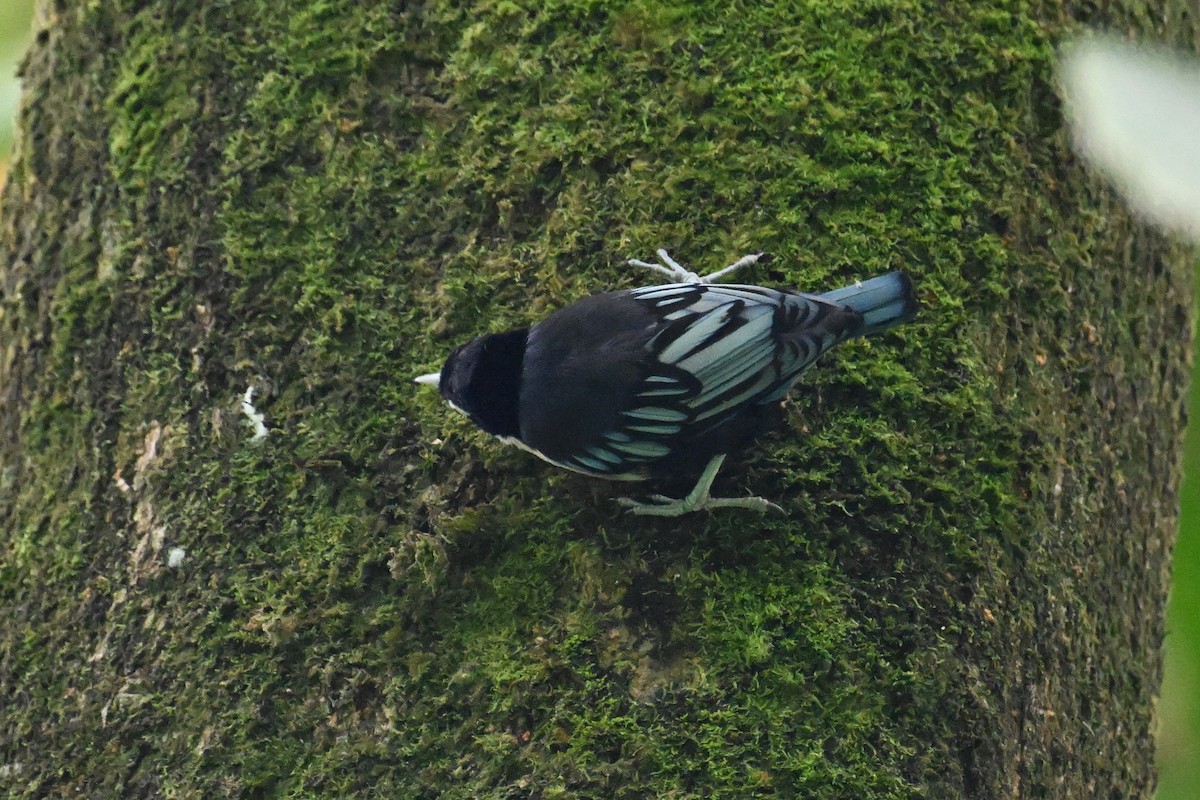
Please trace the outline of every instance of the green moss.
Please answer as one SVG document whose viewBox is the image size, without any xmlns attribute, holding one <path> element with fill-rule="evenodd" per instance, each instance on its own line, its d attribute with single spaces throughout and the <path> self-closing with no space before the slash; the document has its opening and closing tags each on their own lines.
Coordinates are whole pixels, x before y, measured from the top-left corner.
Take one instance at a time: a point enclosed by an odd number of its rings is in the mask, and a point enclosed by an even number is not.
<svg viewBox="0 0 1200 800">
<path fill-rule="evenodd" d="M 47 285 L 40 306 L 5 301 L 8 331 L 45 329 L 45 349 L 25 362 L 19 456 L 5 451 L 0 601 L 10 613 L 0 652 L 10 731 L 0 745 L 23 777 L 14 797 L 83 791 L 91 796 L 702 797 L 996 797 L 1017 757 L 994 739 L 1025 701 L 1012 695 L 1036 676 L 1057 703 L 1055 674 L 1101 662 L 1134 683 L 1127 698 L 1146 699 L 1155 684 L 1153 658 L 1114 666 L 1097 631 L 1059 647 L 1036 639 L 1046 615 L 1091 620 L 1105 606 L 1087 575 L 1088 521 L 1114 507 L 1107 484 L 1067 492 L 1095 509 L 1054 509 L 1051 480 L 1097 479 L 1131 463 L 1100 450 L 1102 414 L 1087 403 L 1115 386 L 1103 359 L 1139 350 L 1159 309 L 1089 267 L 1116 252 L 1125 225 L 1063 161 L 1049 80 L 1051 28 L 1018 7 L 905 2 L 730 10 L 721 4 L 483 3 L 406 11 L 372 3 L 153 8 L 107 3 L 64 18 L 32 60 L 31 132 L 55 131 L 83 153 L 37 187 L 38 152 L 14 166 L 9 215 L 21 191 L 38 192 L 55 245 L 8 228 L 6 250 L 37 249 Z M 786 519 L 727 514 L 656 523 L 622 517 L 609 497 L 627 490 L 556 472 L 488 439 L 409 382 L 467 336 L 527 323 L 586 293 L 650 280 L 622 265 L 661 246 L 701 269 L 762 248 L 778 259 L 746 278 L 816 291 L 898 267 L 917 277 L 924 309 L 917 323 L 829 358 L 787 402 L 788 424 L 720 479 L 784 503 Z M 1147 710 L 1062 709 L 1107 736 L 1094 759 L 1146 749 Z M 1031 793 L 1080 763 L 1066 722 L 1047 739 L 1061 759 L 1020 768 Z M 1124 380 L 1165 385 L 1179 349 L 1122 367 Z M 239 399 L 251 384 L 271 435 L 252 444 Z M 83 202 L 94 221 L 73 227 L 65 210 Z M 165 550 L 187 549 L 182 568 L 165 567 Z"/>
</svg>

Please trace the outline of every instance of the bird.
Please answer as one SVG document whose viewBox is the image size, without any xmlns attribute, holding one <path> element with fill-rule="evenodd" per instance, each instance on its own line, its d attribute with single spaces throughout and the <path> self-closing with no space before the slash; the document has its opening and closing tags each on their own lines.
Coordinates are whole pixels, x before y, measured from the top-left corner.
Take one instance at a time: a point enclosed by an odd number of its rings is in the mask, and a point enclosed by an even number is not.
<svg viewBox="0 0 1200 800">
<path fill-rule="evenodd" d="M 818 295 L 789 289 L 716 282 L 734 271 L 771 258 L 763 252 L 751 254 L 703 277 L 683 267 L 664 249 L 657 250 L 661 264 L 628 258 L 627 265 L 665 273 L 668 282 L 590 295 L 560 309 L 530 327 L 479 336 L 453 349 L 438 372 L 416 376 L 415 383 L 436 387 L 444 400 L 483 430 L 554 465 L 597 478 L 634 481 L 691 474 L 704 463 L 694 488 L 682 499 L 653 494 L 645 501 L 619 497 L 618 502 L 634 514 L 671 517 L 702 510 L 733 508 L 781 512 L 783 508 L 763 497 L 712 497 L 711 486 L 728 455 L 751 441 L 804 372 L 822 355 L 848 339 L 879 334 L 912 319 L 919 309 L 912 278 L 898 270 Z"/>
</svg>

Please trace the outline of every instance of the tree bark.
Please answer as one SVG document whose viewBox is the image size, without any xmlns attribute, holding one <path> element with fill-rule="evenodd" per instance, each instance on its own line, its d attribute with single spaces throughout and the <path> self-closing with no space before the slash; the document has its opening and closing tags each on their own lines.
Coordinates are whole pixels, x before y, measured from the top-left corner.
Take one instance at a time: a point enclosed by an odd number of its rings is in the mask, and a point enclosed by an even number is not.
<svg viewBox="0 0 1200 800">
<path fill-rule="evenodd" d="M 469 798 L 812 797 L 1150 797 L 1154 786 L 1152 727 L 1178 494 L 1192 305 L 1187 255 L 1134 220 L 1068 152 L 1052 75 L 1054 43 L 1074 25 L 1072 3 L 899 2 L 729 9 L 726 5 L 268 3 L 65 2 L 52 3 L 24 68 L 27 95 L 0 222 L 0 786 L 12 797 L 368 796 Z M 727 491 L 754 491 L 784 504 L 786 519 L 729 512 L 665 522 L 626 518 L 610 499 L 628 489 L 561 473 L 488 439 L 410 382 L 466 337 L 527 323 L 584 294 L 647 281 L 621 264 L 661 246 L 701 270 L 763 248 L 778 258 L 747 280 L 816 291 L 898 267 L 915 275 L 924 307 L 918 322 L 825 360 L 791 396 L 785 426 L 724 475 Z M 1195 46 L 1183 4 L 1159 3 L 1085 21 Z M 268 436 L 256 440 L 246 413 L 264 413 Z"/>
</svg>

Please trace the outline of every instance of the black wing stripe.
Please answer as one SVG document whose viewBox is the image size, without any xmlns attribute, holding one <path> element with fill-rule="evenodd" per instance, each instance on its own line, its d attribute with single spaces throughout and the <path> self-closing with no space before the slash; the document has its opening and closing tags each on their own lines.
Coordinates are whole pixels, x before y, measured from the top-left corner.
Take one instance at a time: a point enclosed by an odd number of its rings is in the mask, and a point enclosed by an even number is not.
<svg viewBox="0 0 1200 800">
<path fill-rule="evenodd" d="M 742 299 L 755 304 L 761 304 L 765 301 L 771 305 L 775 305 L 785 294 L 776 290 L 745 284 L 710 284 L 705 286 L 707 290 L 717 296 L 724 298 Z"/>
<path fill-rule="evenodd" d="M 726 324 L 738 324 L 737 314 L 744 306 L 744 302 L 736 301 L 729 304 L 721 306 L 689 320 L 684 330 L 659 351 L 659 359 L 665 363 L 675 363 L 703 346 L 704 342 L 721 331 Z"/>
<path fill-rule="evenodd" d="M 770 334 L 773 318 L 770 309 L 760 307 L 747 312 L 748 317 L 743 324 L 721 339 L 711 341 L 704 350 L 694 351 L 676 363 L 681 368 L 693 374 L 704 371 L 707 377 L 706 368 L 728 362 L 734 363 L 743 358 L 747 350 L 761 348 L 772 351 L 776 344 Z"/>
<path fill-rule="evenodd" d="M 677 339 L 687 332 L 696 315 L 688 314 L 673 321 L 655 334 L 648 344 L 649 349 L 653 352 L 661 352 L 668 347 Z"/>
<path fill-rule="evenodd" d="M 601 445 L 591 447 L 587 450 L 587 454 L 601 461 L 607 462 L 608 464 L 617 465 L 621 464 L 623 460 L 621 456 L 613 452 L 606 447 Z"/>
<path fill-rule="evenodd" d="M 733 352 L 730 358 L 709 365 L 703 372 L 703 382 L 701 391 L 689 402 L 694 405 L 696 400 L 712 394 L 719 387 L 740 380 L 739 376 L 745 376 L 763 369 L 775 357 L 774 350 L 748 345 L 741 350 Z"/>
<path fill-rule="evenodd" d="M 638 424 L 636 425 L 626 425 L 628 430 L 649 434 L 670 436 L 677 433 L 681 430 L 681 426 L 673 424 L 649 425 Z"/>
<path fill-rule="evenodd" d="M 700 355 L 707 360 L 712 357 L 705 352 L 722 342 L 735 338 L 736 332 L 747 324 L 747 319 L 740 313 L 741 309 L 730 305 L 727 318 L 719 328 L 710 334 L 702 341 L 676 361 L 679 365 L 695 356 Z M 687 365 L 682 367 L 688 369 Z"/>
<path fill-rule="evenodd" d="M 607 474 L 613 472 L 610 466 L 599 460 L 582 454 L 577 454 L 570 459 L 571 462 L 587 471 L 603 474 Z"/>
<path fill-rule="evenodd" d="M 773 382 L 770 375 L 759 374 L 750 376 L 740 383 L 735 385 L 711 400 L 712 408 L 696 416 L 696 421 L 703 421 L 723 412 L 731 410 L 744 401 L 769 388 Z"/>
<path fill-rule="evenodd" d="M 770 317 L 766 316 L 763 320 L 749 324 L 738 333 L 743 339 L 732 349 L 718 351 L 716 358 L 696 365 L 695 370 L 703 378 L 701 391 L 688 402 L 691 406 L 698 407 L 703 406 L 708 398 L 722 391 L 731 384 L 766 368 L 777 356 L 776 343 L 770 333 Z"/>
<path fill-rule="evenodd" d="M 759 353 L 755 360 L 742 363 L 735 369 L 728 370 L 711 380 L 706 381 L 704 390 L 689 403 L 699 412 L 707 411 L 715 404 L 720 402 L 720 398 L 728 391 L 760 376 L 768 368 L 774 353 L 766 351 Z"/>
<path fill-rule="evenodd" d="M 697 293 L 691 294 L 681 294 L 677 296 L 656 301 L 656 309 L 659 314 L 664 315 L 685 311 L 699 299 L 701 295 Z"/>
<path fill-rule="evenodd" d="M 712 311 L 740 301 L 745 305 L 774 307 L 782 293 L 758 287 L 738 285 L 714 285 L 674 284 L 630 290 L 631 297 L 652 303 L 657 317 L 673 324 L 658 332 L 651 344 L 652 349 L 661 351 L 665 349 L 699 318 Z"/>
<path fill-rule="evenodd" d="M 642 390 L 638 392 L 638 396 L 644 398 L 681 396 L 688 394 L 692 389 L 685 385 L 676 383 L 676 384 L 660 388 Z"/>
<path fill-rule="evenodd" d="M 641 459 L 657 458 L 667 454 L 671 450 L 668 445 L 659 441 L 644 439 L 637 439 L 627 443 L 615 443 L 610 446 L 615 450 Z"/>
<path fill-rule="evenodd" d="M 623 415 L 639 422 L 644 421 L 655 423 L 666 422 L 680 422 L 686 420 L 689 415 L 687 411 L 676 408 L 670 408 L 663 406 L 652 405 L 650 406 L 640 406 L 624 411 Z"/>
</svg>

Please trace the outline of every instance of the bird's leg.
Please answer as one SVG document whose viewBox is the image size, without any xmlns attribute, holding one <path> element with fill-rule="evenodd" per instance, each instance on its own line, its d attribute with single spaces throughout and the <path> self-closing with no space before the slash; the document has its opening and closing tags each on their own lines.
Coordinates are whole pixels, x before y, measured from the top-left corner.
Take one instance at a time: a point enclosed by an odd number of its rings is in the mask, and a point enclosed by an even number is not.
<svg viewBox="0 0 1200 800">
<path fill-rule="evenodd" d="M 671 282 L 704 284 L 709 283 L 742 267 L 753 264 L 764 258 L 765 254 L 760 252 L 744 256 L 737 261 L 715 272 L 702 276 L 687 269 L 671 258 L 665 249 L 660 248 L 656 251 L 662 264 L 653 263 L 634 259 L 628 259 L 627 263 L 632 266 L 647 268 L 667 275 Z"/>
<path fill-rule="evenodd" d="M 739 498 L 712 498 L 709 493 L 713 482 L 725 459 L 725 454 L 720 454 L 713 457 L 705 468 L 692 491 L 685 498 L 675 499 L 660 495 L 652 495 L 646 503 L 639 502 L 629 498 L 618 498 L 618 503 L 636 515 L 678 516 L 695 511 L 719 508 L 745 508 L 763 513 L 770 511 L 784 513 L 781 507 L 763 498 L 754 496 Z"/>
</svg>

